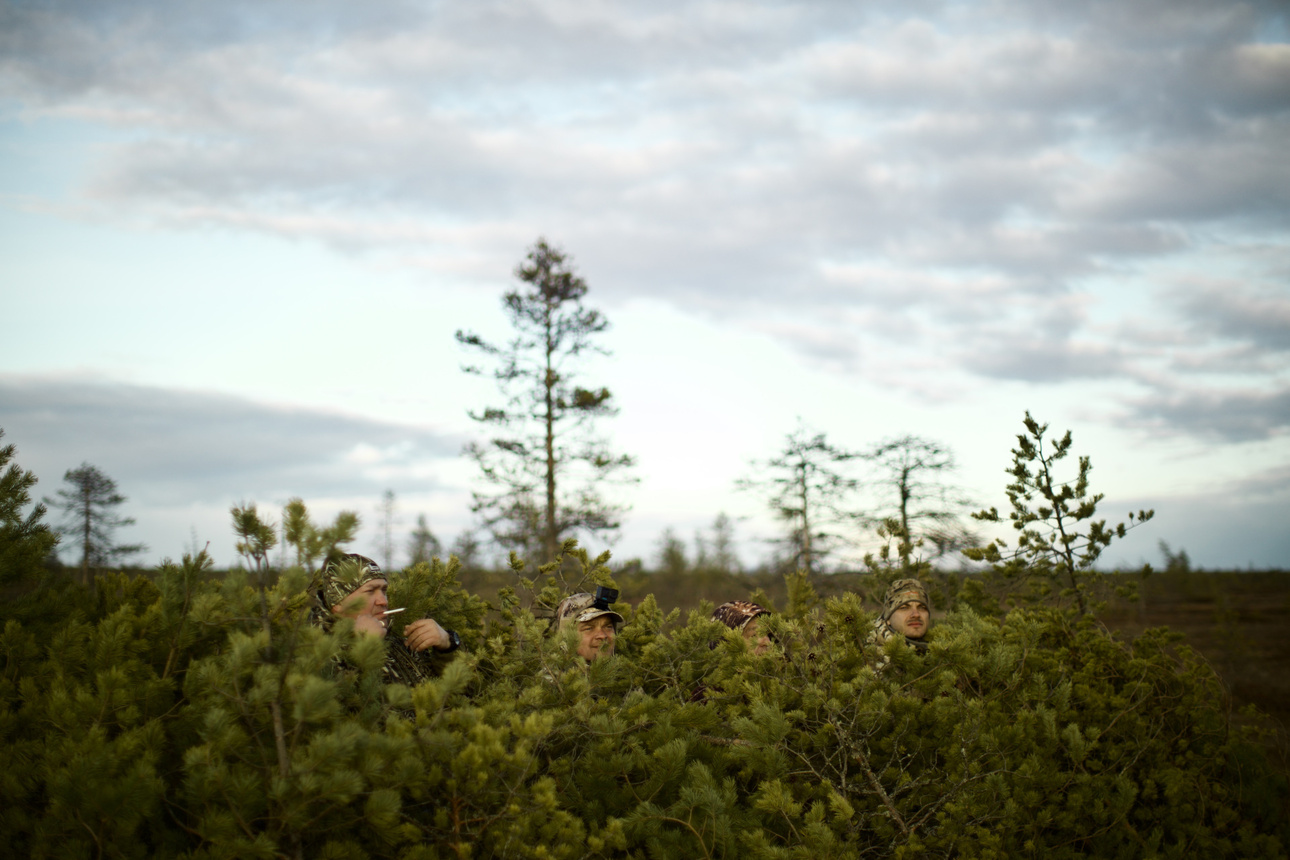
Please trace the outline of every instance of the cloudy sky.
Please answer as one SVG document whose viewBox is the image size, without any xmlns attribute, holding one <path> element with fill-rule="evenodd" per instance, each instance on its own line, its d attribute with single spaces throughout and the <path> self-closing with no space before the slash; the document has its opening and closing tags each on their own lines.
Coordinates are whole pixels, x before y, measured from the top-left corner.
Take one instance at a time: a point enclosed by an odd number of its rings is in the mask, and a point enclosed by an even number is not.
<svg viewBox="0 0 1290 860">
<path fill-rule="evenodd" d="M 612 327 L 585 380 L 614 390 L 622 413 L 605 427 L 618 449 L 638 456 L 640 481 L 615 556 L 649 558 L 665 526 L 688 536 L 723 510 L 738 518 L 743 561 L 755 564 L 773 527 L 758 501 L 732 486 L 801 422 L 854 449 L 909 432 L 950 444 L 961 466 L 955 481 L 985 505 L 1006 506 L 1004 471 L 1025 410 L 1074 435 L 1109 517 L 1152 506 L 1158 516 L 1109 555 L 1112 562 L 1158 562 L 1160 539 L 1206 566 L 1290 566 L 1290 49 L 1284 3 L 1199 0 L 1076 2 L 674 2 L 330 0 L 0 1 L 0 276 L 6 333 L 0 341 L 0 426 L 51 495 L 65 470 L 88 460 L 116 479 L 138 524 L 120 537 L 149 543 L 154 560 L 208 540 L 221 563 L 234 556 L 226 509 L 240 500 L 275 509 L 296 494 L 325 514 L 349 506 L 367 518 L 362 549 L 376 546 L 375 509 L 385 488 L 395 489 L 404 532 L 421 512 L 447 541 L 471 525 L 467 496 L 476 476 L 459 451 L 477 433 L 466 413 L 496 400 L 485 383 L 462 376 L 456 328 L 504 339 L 500 300 L 527 248 L 541 235 L 570 252 Z"/>
</svg>

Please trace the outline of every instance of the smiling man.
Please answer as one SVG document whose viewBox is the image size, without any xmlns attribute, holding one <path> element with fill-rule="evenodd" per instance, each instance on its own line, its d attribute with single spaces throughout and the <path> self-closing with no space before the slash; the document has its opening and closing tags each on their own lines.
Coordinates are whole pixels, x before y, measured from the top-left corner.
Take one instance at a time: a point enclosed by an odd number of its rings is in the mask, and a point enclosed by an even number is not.
<svg viewBox="0 0 1290 860">
<path fill-rule="evenodd" d="M 596 593 L 578 593 L 565 598 L 556 608 L 557 630 L 566 630 L 570 624 L 575 625 L 578 632 L 577 652 L 587 663 L 603 656 L 612 656 L 618 628 L 623 622 L 623 617 L 608 606 L 619 597 L 617 590 L 598 586 Z"/>
<path fill-rule="evenodd" d="M 352 553 L 327 562 L 320 572 L 317 584 L 315 618 L 327 630 L 339 619 L 351 619 L 357 632 L 387 639 L 392 613 L 388 600 L 388 581 L 377 563 L 368 557 Z M 387 657 L 383 670 L 386 680 L 414 685 L 435 674 L 431 653 L 448 654 L 460 647 L 461 641 L 457 633 L 444 628 L 430 617 L 408 623 L 401 636 L 389 637 L 387 644 Z"/>
<path fill-rule="evenodd" d="M 892 583 L 885 595 L 882 613 L 874 624 L 874 639 L 881 643 L 896 635 L 903 636 L 907 644 L 921 652 L 927 648 L 924 638 L 932 624 L 932 609 L 926 588 L 918 579 L 901 579 Z"/>
</svg>

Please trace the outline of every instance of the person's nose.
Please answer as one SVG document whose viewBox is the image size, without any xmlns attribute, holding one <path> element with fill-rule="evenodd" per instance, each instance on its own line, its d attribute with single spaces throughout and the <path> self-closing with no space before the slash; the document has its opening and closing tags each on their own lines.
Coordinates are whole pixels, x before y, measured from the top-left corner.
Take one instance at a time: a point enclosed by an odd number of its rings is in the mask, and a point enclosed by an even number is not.
<svg viewBox="0 0 1290 860">
<path fill-rule="evenodd" d="M 377 591 L 374 596 L 373 604 L 375 609 L 383 610 L 388 607 L 389 604 L 387 595 L 383 592 Z"/>
</svg>

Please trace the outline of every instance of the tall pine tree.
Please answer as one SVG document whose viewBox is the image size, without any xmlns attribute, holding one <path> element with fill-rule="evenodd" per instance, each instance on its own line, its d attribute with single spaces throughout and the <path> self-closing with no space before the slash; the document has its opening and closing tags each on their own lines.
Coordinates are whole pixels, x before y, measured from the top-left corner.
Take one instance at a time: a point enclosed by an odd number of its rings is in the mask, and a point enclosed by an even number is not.
<svg viewBox="0 0 1290 860">
<path fill-rule="evenodd" d="M 564 540 L 575 535 L 604 535 L 616 532 L 627 506 L 609 499 L 604 491 L 612 483 L 634 480 L 627 475 L 634 458 L 613 452 L 605 439 L 596 433 L 596 422 L 617 413 L 609 389 L 580 385 L 578 367 L 590 356 L 609 354 L 595 339 L 609 328 L 605 316 L 583 304 L 588 288 L 563 252 L 540 238 L 514 272 L 524 287 L 507 292 L 502 303 L 514 331 L 513 338 L 501 345 L 460 329 L 455 335 L 460 344 L 494 362 L 491 371 L 467 365 L 467 373 L 492 376 L 506 402 L 469 415 L 494 434 L 489 440 L 468 444 L 466 452 L 478 465 L 487 488 L 473 493 L 473 507 L 500 546 L 527 553 L 540 552 L 543 561 L 554 560 Z"/>
</svg>

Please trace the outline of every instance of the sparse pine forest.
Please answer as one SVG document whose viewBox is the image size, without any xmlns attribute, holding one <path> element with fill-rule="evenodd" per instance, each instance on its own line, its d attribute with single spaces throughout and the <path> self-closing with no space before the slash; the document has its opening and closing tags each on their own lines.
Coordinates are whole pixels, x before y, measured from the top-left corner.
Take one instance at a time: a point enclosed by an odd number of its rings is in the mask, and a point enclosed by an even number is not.
<svg viewBox="0 0 1290 860">
<path fill-rule="evenodd" d="M 1171 599 L 1208 588 L 1189 571 L 1108 575 L 1093 565 L 1102 549 L 1150 513 L 1113 527 L 1098 519 L 1085 461 L 1064 482 L 1051 478 L 1072 444 L 1026 416 L 1007 490 L 1011 513 L 981 512 L 1016 524 L 1016 539 L 976 548 L 984 567 L 976 573 L 938 571 L 899 518 L 882 523 L 885 546 L 868 557 L 862 574 L 744 575 L 705 543 L 705 567 L 654 574 L 619 568 L 566 539 L 546 564 L 531 566 L 514 554 L 509 571 L 464 570 L 455 557 L 435 557 L 390 574 L 390 605 L 409 608 L 393 626 L 427 615 L 460 632 L 464 649 L 440 663 L 438 677 L 412 688 L 381 682 L 385 643 L 342 626 L 328 634 L 309 623 L 309 581 L 320 560 L 354 540 L 352 516 L 316 523 L 303 500 L 292 500 L 279 518 L 248 504 L 231 511 L 243 566 L 216 572 L 202 551 L 150 572 L 99 572 L 88 585 L 44 563 L 54 539 L 11 445 L 0 453 L 0 550 L 6 593 L 0 655 L 0 840 L 14 857 L 395 858 L 1284 857 L 1290 849 L 1286 771 L 1272 721 L 1241 711 L 1214 666 L 1173 632 L 1141 625 L 1168 585 Z M 617 655 L 588 664 L 576 655 L 571 636 L 548 633 L 550 611 L 563 595 L 600 584 L 623 590 Z M 931 589 L 936 619 L 926 653 L 868 638 L 883 588 L 907 575 L 921 577 Z M 714 601 L 750 597 L 775 611 L 763 621 L 775 644 L 761 656 L 709 615 Z"/>
</svg>

